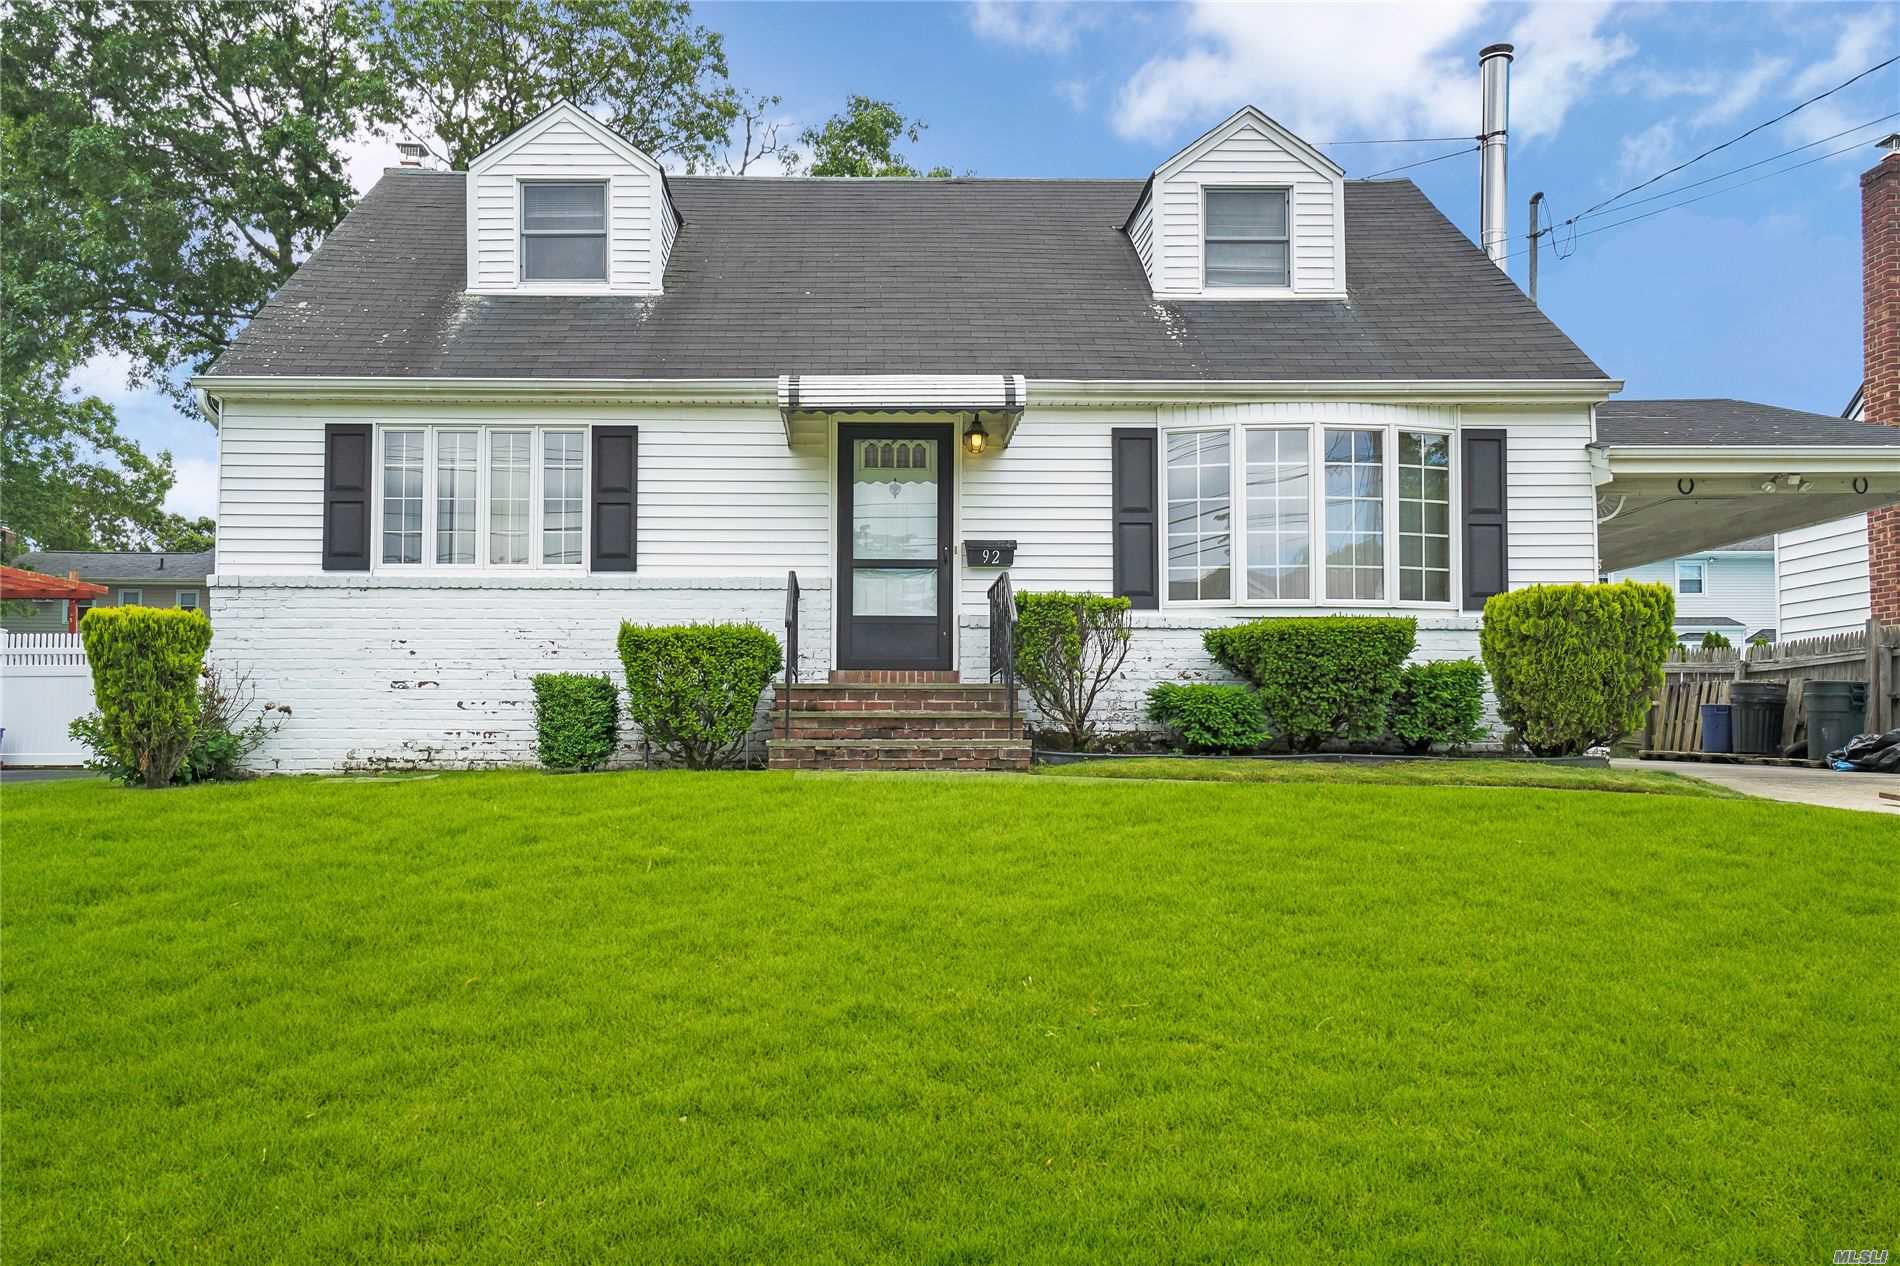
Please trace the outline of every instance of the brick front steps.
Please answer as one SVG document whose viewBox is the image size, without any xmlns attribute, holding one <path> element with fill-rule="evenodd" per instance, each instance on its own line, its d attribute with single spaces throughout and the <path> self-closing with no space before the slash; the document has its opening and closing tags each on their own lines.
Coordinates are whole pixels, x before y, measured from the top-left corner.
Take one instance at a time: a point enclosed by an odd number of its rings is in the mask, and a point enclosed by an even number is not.
<svg viewBox="0 0 1900 1266">
<path fill-rule="evenodd" d="M 845 674 L 836 674 L 830 683 L 791 686 L 790 734 L 788 738 L 785 705 L 787 687 L 780 682 L 772 713 L 768 764 L 773 769 L 1027 769 L 1031 759 L 1020 713 L 1010 717 L 1004 687 L 939 679 L 909 682 L 836 680 Z"/>
</svg>

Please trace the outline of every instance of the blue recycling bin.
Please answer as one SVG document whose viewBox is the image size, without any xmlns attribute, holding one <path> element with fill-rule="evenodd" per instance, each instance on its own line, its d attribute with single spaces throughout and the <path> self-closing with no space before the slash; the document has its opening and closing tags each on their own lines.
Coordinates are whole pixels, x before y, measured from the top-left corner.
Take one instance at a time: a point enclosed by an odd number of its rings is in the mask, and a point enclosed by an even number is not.
<svg viewBox="0 0 1900 1266">
<path fill-rule="evenodd" d="M 1733 751 L 1732 736 L 1732 716 L 1730 704 L 1706 704 L 1700 706 L 1701 742 L 1701 751 L 1709 753 L 1729 753 Z"/>
</svg>

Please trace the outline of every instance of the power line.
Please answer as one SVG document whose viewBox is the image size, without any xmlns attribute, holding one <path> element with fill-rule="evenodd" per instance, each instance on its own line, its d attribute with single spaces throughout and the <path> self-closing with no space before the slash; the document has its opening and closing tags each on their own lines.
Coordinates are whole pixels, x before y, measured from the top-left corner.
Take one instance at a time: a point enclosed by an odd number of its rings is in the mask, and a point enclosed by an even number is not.
<svg viewBox="0 0 1900 1266">
<path fill-rule="evenodd" d="M 1807 107 L 1900 60 L 1899 54 L 1866 69 L 1833 88 L 1818 94 L 1763 122 L 1677 165 L 1588 208 L 1571 219 L 1579 220 L 1620 200 L 1629 194 L 1653 184 L 1747 138 L 1789 117 Z"/>
<path fill-rule="evenodd" d="M 1478 152 L 1481 147 L 1472 145 L 1430 158 L 1373 173 L 1369 175 L 1354 178 L 1360 180 L 1368 180 L 1436 163 L 1465 154 Z"/>
<path fill-rule="evenodd" d="M 1646 219 L 1771 178 L 1787 174 L 1860 148 L 1863 142 L 1856 142 L 1796 164 L 1760 175 L 1747 180 L 1615 221 L 1571 233 L 1569 241 L 1607 231 Z M 1528 254 L 1532 247 L 1525 247 L 1506 256 L 1507 260 Z M 1579 216 L 1562 222 L 1566 226 L 1574 226 Z"/>
<path fill-rule="evenodd" d="M 1900 116 L 1900 111 L 1896 111 L 1816 140 L 1682 186 L 1624 204 L 1624 209 L 1671 197 L 1681 193 L 1825 144 L 1853 133 L 1877 126 Z M 1591 213 L 1586 212 L 1572 218 L 1567 224 L 1583 219 Z"/>
</svg>

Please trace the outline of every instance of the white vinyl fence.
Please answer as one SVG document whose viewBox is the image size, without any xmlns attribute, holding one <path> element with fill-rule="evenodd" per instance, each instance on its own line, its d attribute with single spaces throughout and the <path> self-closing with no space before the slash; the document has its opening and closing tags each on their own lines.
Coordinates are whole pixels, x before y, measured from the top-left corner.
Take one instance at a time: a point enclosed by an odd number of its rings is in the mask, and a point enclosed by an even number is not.
<svg viewBox="0 0 1900 1266">
<path fill-rule="evenodd" d="M 10 767 L 80 765 L 87 753 L 66 736 L 70 721 L 93 710 L 90 670 L 78 634 L 62 633 L 20 633 L 0 631 L 0 748 L 0 762 Z"/>
</svg>

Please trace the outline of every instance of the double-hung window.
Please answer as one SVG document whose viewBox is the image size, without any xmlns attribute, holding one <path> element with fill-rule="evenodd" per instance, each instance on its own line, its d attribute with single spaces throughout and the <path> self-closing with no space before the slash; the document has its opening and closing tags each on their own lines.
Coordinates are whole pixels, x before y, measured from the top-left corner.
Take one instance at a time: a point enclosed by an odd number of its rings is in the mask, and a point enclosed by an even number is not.
<svg viewBox="0 0 1900 1266">
<path fill-rule="evenodd" d="M 1164 434 L 1168 603 L 1449 605 L 1454 598 L 1452 432 L 1393 424 L 1337 425 L 1244 422 L 1232 427 L 1170 429 Z"/>
<path fill-rule="evenodd" d="M 578 427 L 466 426 L 392 427 L 381 430 L 378 504 L 380 511 L 380 567 L 489 568 L 577 568 L 584 563 L 586 432 Z"/>
<path fill-rule="evenodd" d="M 1204 284 L 1206 289 L 1231 288 L 1282 289 L 1290 285 L 1290 250 L 1288 226 L 1288 190 L 1275 188 L 1206 189 L 1205 193 Z"/>
<path fill-rule="evenodd" d="M 607 185 L 603 182 L 554 182 L 534 181 L 521 184 L 521 277 L 523 281 L 582 282 L 608 281 Z"/>
<path fill-rule="evenodd" d="M 1677 565 L 1677 585 L 1678 593 L 1684 595 L 1701 595 L 1704 591 L 1704 566 L 1702 562 L 1679 561 Z"/>
</svg>

